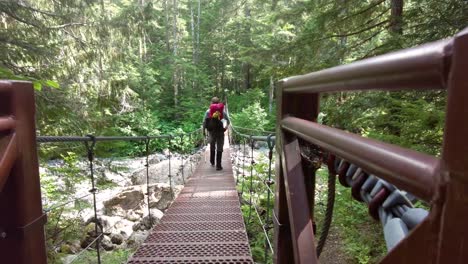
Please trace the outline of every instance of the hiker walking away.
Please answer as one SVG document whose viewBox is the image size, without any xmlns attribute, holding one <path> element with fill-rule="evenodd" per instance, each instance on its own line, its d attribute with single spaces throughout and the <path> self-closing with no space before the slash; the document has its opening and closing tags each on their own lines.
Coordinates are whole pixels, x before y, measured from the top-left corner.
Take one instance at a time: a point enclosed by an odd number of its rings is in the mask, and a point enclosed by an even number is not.
<svg viewBox="0 0 468 264">
<path fill-rule="evenodd" d="M 206 135 L 205 128 L 208 132 L 208 140 L 210 144 L 210 162 L 212 166 L 215 166 L 215 156 L 216 158 L 216 170 L 222 170 L 221 162 L 224 142 L 224 133 L 230 123 L 229 118 L 227 114 L 224 109 L 224 104 L 220 102 L 219 97 L 213 97 L 209 108 L 206 112 L 203 121 L 203 134 Z"/>
</svg>

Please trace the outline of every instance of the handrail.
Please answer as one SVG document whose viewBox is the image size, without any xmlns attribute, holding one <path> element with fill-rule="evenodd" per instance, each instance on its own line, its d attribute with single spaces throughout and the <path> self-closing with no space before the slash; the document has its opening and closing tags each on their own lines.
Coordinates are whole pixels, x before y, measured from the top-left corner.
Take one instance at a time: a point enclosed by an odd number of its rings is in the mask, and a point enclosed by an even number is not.
<svg viewBox="0 0 468 264">
<path fill-rule="evenodd" d="M 269 138 L 270 138 L 271 141 L 275 141 L 276 137 L 271 134 L 266 136 L 259 136 L 251 134 L 247 134 L 241 133 L 235 129 L 235 126 L 231 126 L 232 129 L 234 133 L 240 136 L 240 137 L 247 138 L 254 141 L 264 142 L 268 142 Z"/>
<path fill-rule="evenodd" d="M 286 117 L 281 123 L 281 127 L 286 130 L 309 142 L 317 145 L 363 168 L 368 172 L 379 176 L 397 186 L 406 190 L 420 198 L 426 201 L 430 201 L 435 192 L 435 180 L 438 173 L 440 160 L 435 157 L 375 140 L 363 137 L 337 129 L 312 122 L 292 117 Z"/>
<path fill-rule="evenodd" d="M 152 139 L 160 139 L 165 138 L 165 139 L 178 137 L 187 135 L 191 135 L 201 130 L 201 127 L 192 131 L 184 133 L 174 134 L 168 134 L 152 136 L 97 136 L 92 138 L 88 136 L 37 136 L 37 143 L 63 142 L 79 142 L 102 141 L 138 141 Z"/>
<path fill-rule="evenodd" d="M 443 40 L 312 73 L 283 79 L 279 83 L 277 101 L 277 178 L 275 210 L 278 214 L 278 220 L 289 225 L 276 225 L 275 263 L 318 263 L 317 256 L 309 250 L 314 246 L 313 232 L 314 182 L 310 187 L 307 176 L 316 172 L 304 165 L 298 150 L 315 146 L 319 148 L 321 158 L 327 160 L 329 173 L 338 177 L 340 184 L 351 188 L 353 198 L 368 203 L 370 216 L 382 223 L 389 252 L 380 263 L 452 263 L 468 261 L 468 252 L 459 247 L 466 240 L 468 215 L 468 193 L 467 138 L 468 124 L 463 113 L 467 113 L 468 79 L 466 72 L 468 57 L 468 28 L 449 39 Z M 315 123 L 319 112 L 319 99 L 321 93 L 363 90 L 425 90 L 446 89 L 448 95 L 442 154 L 439 158 Z M 430 203 L 431 211 L 414 208 L 410 200 L 413 195 Z M 291 239 L 292 243 L 280 242 Z"/>
<path fill-rule="evenodd" d="M 34 91 L 32 83 L 21 81 L 0 80 L 0 209 L 0 254 L 2 263 L 16 263 L 20 264 L 33 263 L 46 263 L 46 258 L 44 232 L 43 226 L 46 221 L 46 216 L 42 211 L 37 152 L 35 137 L 35 121 L 34 116 L 35 110 Z"/>
<path fill-rule="evenodd" d="M 447 79 L 447 75 L 450 65 L 450 60 L 452 43 L 452 39 L 448 39 L 435 42 L 413 48 L 395 52 L 363 60 L 346 65 L 339 66 L 303 75 L 286 78 L 281 81 L 282 85 L 282 91 L 287 93 L 294 92 L 313 93 L 343 91 L 358 90 L 375 90 L 428 89 L 441 89 L 446 85 Z"/>
</svg>

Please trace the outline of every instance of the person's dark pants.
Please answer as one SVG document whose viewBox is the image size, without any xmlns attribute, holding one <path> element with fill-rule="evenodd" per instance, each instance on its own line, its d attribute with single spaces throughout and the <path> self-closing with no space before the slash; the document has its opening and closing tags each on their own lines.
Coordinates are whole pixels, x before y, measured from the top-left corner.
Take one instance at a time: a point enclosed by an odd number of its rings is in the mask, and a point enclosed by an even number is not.
<svg viewBox="0 0 468 264">
<path fill-rule="evenodd" d="M 221 163 L 224 141 L 224 132 L 212 132 L 209 134 L 210 152 L 210 163 L 215 166 L 215 153 L 216 155 L 216 168 L 221 169 L 222 169 Z"/>
</svg>

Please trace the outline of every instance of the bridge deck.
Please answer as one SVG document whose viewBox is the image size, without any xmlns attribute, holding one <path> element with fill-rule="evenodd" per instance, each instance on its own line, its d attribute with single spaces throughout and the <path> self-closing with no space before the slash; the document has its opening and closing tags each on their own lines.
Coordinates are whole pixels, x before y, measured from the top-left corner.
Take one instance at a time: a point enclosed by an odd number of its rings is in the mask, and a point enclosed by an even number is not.
<svg viewBox="0 0 468 264">
<path fill-rule="evenodd" d="M 184 188 L 158 224 L 132 257 L 128 263 L 133 264 L 174 263 L 205 263 L 240 264 L 253 263 L 241 211 L 230 161 L 229 149 L 226 143 L 223 155 L 223 171 L 217 171 L 209 163 L 209 154 L 205 153 L 206 160 L 202 160 L 193 175 L 186 183 Z"/>
</svg>

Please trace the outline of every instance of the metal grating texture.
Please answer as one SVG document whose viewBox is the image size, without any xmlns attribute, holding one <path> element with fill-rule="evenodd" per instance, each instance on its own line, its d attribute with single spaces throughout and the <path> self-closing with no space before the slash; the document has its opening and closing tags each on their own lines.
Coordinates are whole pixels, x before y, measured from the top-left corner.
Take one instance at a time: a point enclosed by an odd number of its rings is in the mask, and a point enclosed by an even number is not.
<svg viewBox="0 0 468 264">
<path fill-rule="evenodd" d="M 244 223 L 240 209 L 240 205 L 230 162 L 229 147 L 225 146 L 223 157 L 223 164 L 224 170 L 218 171 L 211 167 L 208 160 L 202 160 L 194 174 L 186 183 L 184 188 L 159 223 L 127 263 L 135 264 L 178 263 L 249 264 L 254 263 L 252 259 Z"/>
</svg>

